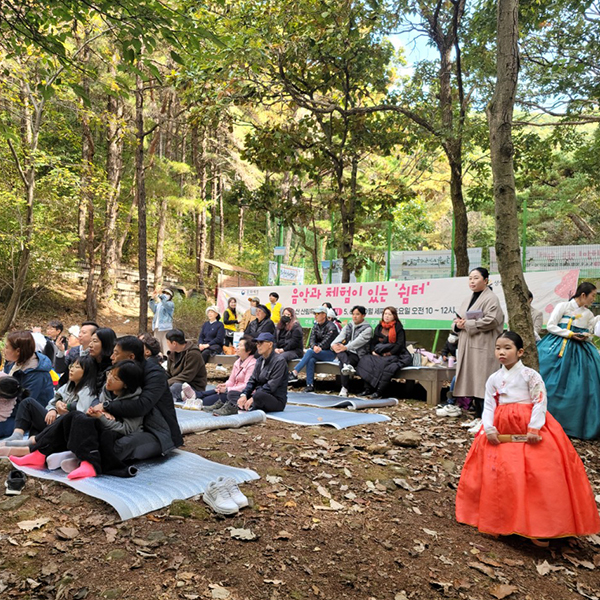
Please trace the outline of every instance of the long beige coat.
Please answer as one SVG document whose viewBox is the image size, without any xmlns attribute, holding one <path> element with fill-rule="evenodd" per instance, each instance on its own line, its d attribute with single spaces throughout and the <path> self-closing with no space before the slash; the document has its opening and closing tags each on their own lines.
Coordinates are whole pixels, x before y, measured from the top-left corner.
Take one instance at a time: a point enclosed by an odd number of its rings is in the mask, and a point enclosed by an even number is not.
<svg viewBox="0 0 600 600">
<path fill-rule="evenodd" d="M 500 365 L 495 358 L 495 341 L 503 330 L 504 324 L 504 316 L 497 297 L 490 288 L 486 288 L 469 310 L 472 311 L 479 310 L 483 311 L 483 317 L 477 320 L 471 319 L 466 321 L 464 330 L 457 330 L 459 337 L 457 353 L 457 367 L 456 380 L 453 395 L 457 397 L 471 397 L 484 398 L 486 382 L 490 375 L 499 369 Z M 462 318 L 466 318 L 467 308 L 471 299 L 470 295 L 459 309 L 458 313 Z"/>
</svg>

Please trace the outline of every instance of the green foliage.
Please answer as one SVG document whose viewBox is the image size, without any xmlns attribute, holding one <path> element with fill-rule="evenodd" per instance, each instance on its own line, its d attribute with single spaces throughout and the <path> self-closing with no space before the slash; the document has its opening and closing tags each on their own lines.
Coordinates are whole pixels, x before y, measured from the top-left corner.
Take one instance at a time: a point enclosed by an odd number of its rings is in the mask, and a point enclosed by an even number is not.
<svg viewBox="0 0 600 600">
<path fill-rule="evenodd" d="M 174 299 L 175 306 L 174 315 L 174 327 L 183 330 L 187 339 L 197 339 L 199 335 L 202 325 L 206 319 L 205 311 L 207 304 L 207 300 L 195 295 L 188 298 L 177 294 Z"/>
</svg>

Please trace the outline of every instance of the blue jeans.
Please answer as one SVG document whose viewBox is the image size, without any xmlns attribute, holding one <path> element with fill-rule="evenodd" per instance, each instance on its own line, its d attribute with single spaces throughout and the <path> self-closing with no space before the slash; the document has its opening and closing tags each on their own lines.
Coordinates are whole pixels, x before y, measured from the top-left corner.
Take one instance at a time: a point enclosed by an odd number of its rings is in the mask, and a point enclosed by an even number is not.
<svg viewBox="0 0 600 600">
<path fill-rule="evenodd" d="M 307 350 L 302 359 L 294 369 L 295 373 L 299 373 L 302 369 L 306 368 L 306 375 L 307 385 L 313 385 L 314 379 L 315 364 L 317 361 L 322 362 L 327 362 L 335 360 L 336 356 L 334 352 L 330 350 L 323 350 L 316 354 L 313 349 Z"/>
</svg>

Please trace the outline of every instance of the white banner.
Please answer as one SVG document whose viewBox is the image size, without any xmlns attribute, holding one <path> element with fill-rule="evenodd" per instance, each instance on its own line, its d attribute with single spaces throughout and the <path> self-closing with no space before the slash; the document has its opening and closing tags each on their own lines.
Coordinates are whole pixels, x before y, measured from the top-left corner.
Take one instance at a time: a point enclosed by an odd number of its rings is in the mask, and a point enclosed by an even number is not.
<svg viewBox="0 0 600 600">
<path fill-rule="evenodd" d="M 393 251 L 390 253 L 391 273 L 391 279 L 398 280 L 427 279 L 438 278 L 447 278 L 451 277 L 451 250 L 442 250 L 440 251 Z M 469 248 L 467 251 L 471 269 L 481 265 L 482 259 L 482 248 Z"/>
<path fill-rule="evenodd" d="M 600 270 L 600 245 L 572 245 L 568 246 L 529 246 L 526 250 L 525 271 L 551 271 L 561 269 L 580 269 L 582 277 L 589 276 L 594 277 Z M 495 247 L 490 247 L 490 272 L 497 272 L 498 268 Z"/>
<path fill-rule="evenodd" d="M 304 268 L 281 264 L 280 277 L 280 285 L 302 285 L 304 282 Z M 277 262 L 273 261 L 269 261 L 269 282 L 272 286 L 277 280 Z"/>
<path fill-rule="evenodd" d="M 408 329 L 436 329 L 449 328 L 460 305 L 471 294 L 467 277 L 400 282 L 306 285 L 290 287 L 282 286 L 246 288 L 220 288 L 218 292 L 218 306 L 222 313 L 230 297 L 235 297 L 240 311 L 245 311 L 249 306 L 248 297 L 257 296 L 266 304 L 270 292 L 277 291 L 282 306 L 294 308 L 303 326 L 310 327 L 313 321 L 312 309 L 328 301 L 333 305 L 341 320 L 349 319 L 353 305 L 364 305 L 367 309 L 367 319 L 373 324 L 379 321 L 384 308 L 388 306 L 395 306 L 403 323 Z M 576 290 L 579 270 L 564 270 L 562 271 L 526 273 L 525 279 L 534 297 L 533 306 L 543 312 L 545 323 L 556 304 L 567 300 Z M 505 314 L 507 314 L 500 275 L 492 275 L 489 283 L 499 298 Z"/>
</svg>

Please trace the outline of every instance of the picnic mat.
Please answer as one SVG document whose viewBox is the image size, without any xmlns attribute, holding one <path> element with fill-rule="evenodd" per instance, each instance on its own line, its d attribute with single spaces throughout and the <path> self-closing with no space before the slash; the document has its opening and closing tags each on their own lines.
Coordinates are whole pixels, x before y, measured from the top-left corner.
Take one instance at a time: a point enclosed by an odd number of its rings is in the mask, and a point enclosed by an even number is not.
<svg viewBox="0 0 600 600">
<path fill-rule="evenodd" d="M 329 425 L 339 429 L 373 423 L 391 421 L 388 416 L 377 414 L 351 412 L 340 410 L 334 410 L 318 408 L 314 408 L 309 406 L 293 405 L 288 404 L 284 411 L 266 413 L 267 418 L 289 423 L 300 425 Z"/>
<path fill-rule="evenodd" d="M 55 471 L 18 467 L 29 476 L 51 480 L 63 483 L 85 494 L 100 499 L 109 504 L 117 511 L 121 520 L 131 519 L 167 506 L 176 499 L 185 499 L 203 493 L 209 483 L 221 476 L 231 476 L 238 484 L 261 478 L 252 470 L 232 467 L 211 461 L 189 452 L 175 450 L 165 457 L 137 463 L 138 472 L 136 476 L 131 478 L 122 478 L 106 475 L 74 481 L 69 480 L 66 473 L 60 469 Z"/>
<path fill-rule="evenodd" d="M 179 425 L 183 434 L 207 430 L 211 430 L 229 428 L 238 428 L 245 425 L 264 422 L 266 419 L 265 413 L 259 410 L 247 412 L 241 412 L 235 415 L 221 416 L 214 416 L 210 412 L 186 410 L 177 407 L 175 410 Z"/>
<path fill-rule="evenodd" d="M 288 392 L 288 403 L 312 406 L 323 408 L 348 408 L 351 410 L 357 410 L 369 408 L 374 408 L 390 406 L 394 406 L 398 404 L 397 400 L 393 398 L 366 399 L 351 397 L 340 397 L 335 395 L 319 394 L 299 392 Z"/>
</svg>

